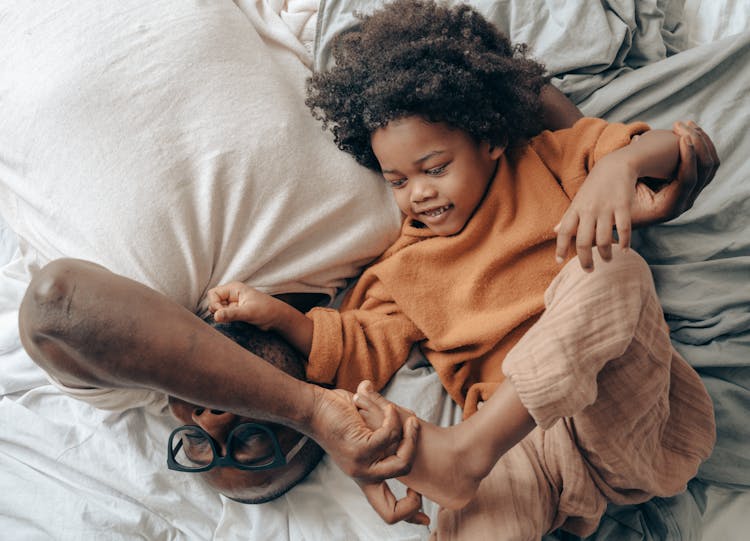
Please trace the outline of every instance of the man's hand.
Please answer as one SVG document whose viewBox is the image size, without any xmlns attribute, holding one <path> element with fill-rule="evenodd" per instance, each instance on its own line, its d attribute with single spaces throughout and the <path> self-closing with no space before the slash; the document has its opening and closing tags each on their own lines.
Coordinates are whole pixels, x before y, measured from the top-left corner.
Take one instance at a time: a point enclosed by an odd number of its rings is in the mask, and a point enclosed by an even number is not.
<svg viewBox="0 0 750 541">
<path fill-rule="evenodd" d="M 429 518 L 422 510 L 422 498 L 420 494 L 407 487 L 406 496 L 400 500 L 396 498 L 390 488 L 385 481 L 374 483 L 357 482 L 372 507 L 387 524 L 394 524 L 401 521 L 428 526 L 430 522 Z"/>
<path fill-rule="evenodd" d="M 251 324 L 263 330 L 271 330 L 275 325 L 278 319 L 277 315 L 280 310 L 284 308 L 283 302 L 240 282 L 232 282 L 210 289 L 207 294 L 209 309 L 213 314 L 215 321 L 222 323 L 234 321 L 243 321 Z"/>
<path fill-rule="evenodd" d="M 358 412 L 350 393 L 341 389 L 331 390 L 315 387 L 315 405 L 311 413 L 309 435 L 325 449 L 337 465 L 348 475 L 364 483 L 378 483 L 388 478 L 398 477 L 409 473 L 415 453 L 418 434 L 418 424 L 416 418 L 411 418 L 402 424 L 398 414 L 393 406 L 385 408 L 382 426 L 373 430 L 369 428 Z"/>
<path fill-rule="evenodd" d="M 404 521 L 417 524 L 428 525 L 430 521 L 426 514 L 422 511 L 422 496 L 411 488 L 407 488 L 406 496 L 400 500 L 396 498 L 388 484 L 384 481 L 373 483 L 358 481 L 359 485 L 372 507 L 386 523 L 393 524 L 400 521 Z M 365 380 L 359 384 L 357 391 L 353 398 L 359 413 L 369 428 L 376 429 L 384 423 L 385 417 L 389 404 L 385 404 L 384 400 L 374 401 L 369 398 L 374 391 L 371 381 Z M 410 417 L 416 419 L 414 412 L 398 406 L 396 410 L 402 423 L 409 422 Z"/>
<path fill-rule="evenodd" d="M 706 133 L 692 121 L 686 122 L 674 122 L 672 132 L 680 137 L 680 161 L 675 180 L 657 189 L 645 182 L 639 182 L 636 186 L 636 192 L 632 208 L 632 217 L 633 227 L 640 227 L 670 220 L 680 215 L 691 208 L 700 193 L 711 182 L 720 163 L 714 144 Z"/>
</svg>

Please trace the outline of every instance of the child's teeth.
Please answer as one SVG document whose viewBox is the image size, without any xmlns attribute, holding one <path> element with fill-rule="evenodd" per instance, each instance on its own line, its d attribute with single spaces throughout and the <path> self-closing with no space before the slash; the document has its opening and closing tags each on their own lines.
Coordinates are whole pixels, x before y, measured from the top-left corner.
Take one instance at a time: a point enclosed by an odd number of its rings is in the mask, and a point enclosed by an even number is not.
<svg viewBox="0 0 750 541">
<path fill-rule="evenodd" d="M 434 217 L 441 214 L 447 210 L 449 206 L 445 206 L 425 213 L 429 216 Z"/>
</svg>

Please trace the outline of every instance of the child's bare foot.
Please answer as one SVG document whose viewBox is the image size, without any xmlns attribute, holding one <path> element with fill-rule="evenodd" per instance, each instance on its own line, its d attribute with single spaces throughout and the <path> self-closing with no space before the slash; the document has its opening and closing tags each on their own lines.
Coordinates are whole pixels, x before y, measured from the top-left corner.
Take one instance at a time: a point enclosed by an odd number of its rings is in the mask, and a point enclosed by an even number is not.
<svg viewBox="0 0 750 541">
<path fill-rule="evenodd" d="M 409 487 L 447 509 L 461 509 L 472 499 L 481 481 L 489 472 L 497 459 L 488 455 L 477 440 L 472 439 L 471 428 L 462 424 L 454 427 L 444 428 L 419 419 L 420 426 L 416 456 L 409 474 L 399 479 Z M 413 412 L 392 403 L 373 390 L 370 381 L 360 383 L 354 399 L 360 414 L 369 426 L 378 427 L 382 424 L 385 407 L 390 404 L 395 406 L 403 423 L 408 418 L 414 416 Z"/>
</svg>

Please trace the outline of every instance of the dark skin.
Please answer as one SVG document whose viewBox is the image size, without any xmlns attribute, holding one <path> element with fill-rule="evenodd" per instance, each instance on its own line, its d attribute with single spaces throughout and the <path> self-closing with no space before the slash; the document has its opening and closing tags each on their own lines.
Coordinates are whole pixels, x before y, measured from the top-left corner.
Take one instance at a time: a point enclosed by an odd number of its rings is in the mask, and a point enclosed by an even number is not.
<svg viewBox="0 0 750 541">
<path fill-rule="evenodd" d="M 388 478 L 408 471 L 416 439 L 416 423 L 406 423 L 403 432 L 395 410 L 386 411 L 386 420 L 380 428 L 371 431 L 358 415 L 348 392 L 341 390 L 329 390 L 297 380 L 272 366 L 213 329 L 187 310 L 154 290 L 91 263 L 79 260 L 63 259 L 49 264 L 34 277 L 21 304 L 19 315 L 19 329 L 22 343 L 33 360 L 64 384 L 77 387 L 148 388 L 213 409 L 233 412 L 244 417 L 283 424 L 310 436 L 326 450 L 343 471 L 352 477 L 371 480 Z M 394 454 L 385 455 L 394 445 L 398 446 Z"/>
<path fill-rule="evenodd" d="M 113 273 L 97 265 L 79 260 L 58 260 L 35 275 L 19 310 L 19 327 L 22 343 L 33 360 L 65 385 L 81 387 L 149 388 L 194 404 L 250 418 L 283 424 L 312 437 L 326 450 L 345 473 L 366 484 L 404 475 L 410 470 L 418 435 L 416 420 L 401 423 L 394 408 L 385 407 L 383 424 L 374 431 L 367 427 L 353 403 L 351 393 L 341 390 L 328 390 L 292 378 L 233 342 L 173 301 L 143 285 Z M 683 155 L 677 179 L 657 193 L 646 189 L 634 205 L 633 221 L 640 211 L 644 223 L 652 223 L 690 208 L 698 194 L 710 181 L 719 162 L 710 139 L 694 125 L 678 126 L 674 132 L 693 143 L 687 156 Z M 399 501 L 388 491 L 376 510 L 389 523 L 406 520 L 424 523 L 426 519 L 419 511 L 422 498 L 414 491 Z M 550 127 L 569 126 L 582 115 L 560 92 L 550 87 L 543 92 L 545 120 Z"/>
</svg>

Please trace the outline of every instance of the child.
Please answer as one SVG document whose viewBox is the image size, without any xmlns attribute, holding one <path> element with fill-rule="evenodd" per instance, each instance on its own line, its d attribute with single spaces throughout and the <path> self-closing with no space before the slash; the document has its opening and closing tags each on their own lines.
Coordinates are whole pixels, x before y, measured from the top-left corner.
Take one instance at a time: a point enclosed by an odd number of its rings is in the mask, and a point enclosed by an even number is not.
<svg viewBox="0 0 750 541">
<path fill-rule="evenodd" d="M 712 405 L 697 375 L 673 349 L 647 265 L 632 251 L 610 246 L 615 223 L 622 241 L 630 227 L 630 207 L 639 177 L 671 178 L 681 155 L 678 140 L 671 132 L 649 130 L 645 124 L 610 124 L 598 119 L 581 119 L 571 129 L 538 134 L 539 92 L 545 82 L 540 65 L 528 59 L 467 5 L 448 9 L 431 3 L 400 0 L 365 18 L 359 30 L 341 37 L 335 49 L 336 68 L 310 80 L 309 106 L 333 131 L 337 144 L 364 165 L 381 171 L 405 217 L 400 238 L 361 276 L 338 311 L 318 307 L 305 315 L 271 297 L 237 282 L 210 290 L 209 301 L 216 321 L 243 320 L 265 329 L 275 329 L 309 358 L 308 379 L 350 388 L 367 379 L 380 389 L 405 361 L 413 344 L 418 344 L 468 419 L 452 428 L 440 428 L 421 421 L 417 455 L 404 484 L 442 505 L 436 535 L 440 538 L 536 539 L 558 526 L 582 536 L 594 531 L 608 501 L 630 503 L 680 492 L 712 449 L 714 434 Z M 555 259 L 555 228 L 563 217 L 562 228 L 576 230 L 580 264 L 562 249 L 558 254 L 570 260 L 560 272 Z M 381 399 L 367 383 L 359 387 L 358 402 L 363 417 L 378 425 Z M 395 503 L 383 486 L 364 486 L 367 497 L 383 517 Z M 589 252 L 595 239 L 600 254 Z"/>
</svg>

